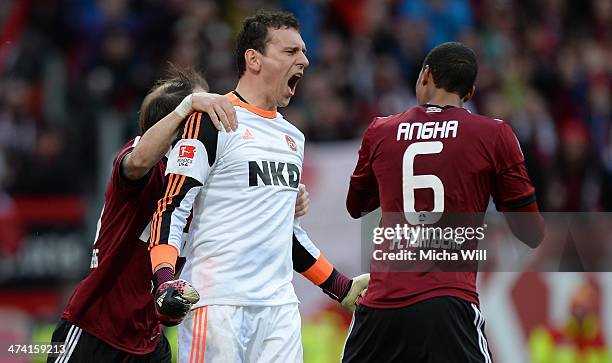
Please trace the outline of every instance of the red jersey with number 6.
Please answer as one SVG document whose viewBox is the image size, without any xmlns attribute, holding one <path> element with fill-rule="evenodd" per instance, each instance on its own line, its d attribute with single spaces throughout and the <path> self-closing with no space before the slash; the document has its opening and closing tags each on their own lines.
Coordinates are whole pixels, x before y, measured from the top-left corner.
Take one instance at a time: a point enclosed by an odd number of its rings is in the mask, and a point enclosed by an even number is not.
<svg viewBox="0 0 612 363">
<path fill-rule="evenodd" d="M 353 218 L 380 206 L 384 214 L 397 212 L 409 214 L 422 211 L 445 212 L 485 212 L 491 195 L 498 208 L 518 208 L 532 203 L 535 199 L 534 188 L 528 176 L 520 146 L 510 126 L 502 121 L 471 113 L 462 107 L 426 105 L 412 108 L 401 114 L 375 119 L 367 129 L 360 148 L 358 164 L 351 178 L 347 207 Z M 377 308 L 396 308 L 406 306 L 431 298 L 442 296 L 454 296 L 478 305 L 478 296 L 476 288 L 476 272 L 380 272 L 372 268 L 368 291 L 362 303 L 367 306 Z"/>
<path fill-rule="evenodd" d="M 131 181 L 122 174 L 121 167 L 122 159 L 135 147 L 139 137 L 126 144 L 114 160 L 112 172 L 105 196 L 105 203 L 97 226 L 90 271 L 74 292 L 62 316 L 66 320 L 108 344 L 124 352 L 140 355 L 152 353 L 161 337 L 161 326 L 156 317 L 151 288 L 152 269 L 148 249 L 149 224 L 164 185 L 165 164 L 161 161 L 156 164 L 146 176 L 137 181 Z"/>
</svg>

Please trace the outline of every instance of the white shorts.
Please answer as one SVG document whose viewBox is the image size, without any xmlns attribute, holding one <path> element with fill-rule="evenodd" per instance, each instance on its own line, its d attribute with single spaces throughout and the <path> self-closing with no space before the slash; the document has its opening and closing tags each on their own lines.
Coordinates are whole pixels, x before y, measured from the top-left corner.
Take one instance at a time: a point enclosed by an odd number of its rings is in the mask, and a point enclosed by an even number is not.
<svg viewBox="0 0 612 363">
<path fill-rule="evenodd" d="M 303 363 L 301 336 L 301 321 L 297 303 L 284 305 L 263 307 L 259 306 L 239 306 L 213 305 L 201 307 L 193 310 L 179 326 L 178 363 L 202 363 L 206 362 L 221 363 L 266 363 L 270 362 L 291 363 Z"/>
</svg>

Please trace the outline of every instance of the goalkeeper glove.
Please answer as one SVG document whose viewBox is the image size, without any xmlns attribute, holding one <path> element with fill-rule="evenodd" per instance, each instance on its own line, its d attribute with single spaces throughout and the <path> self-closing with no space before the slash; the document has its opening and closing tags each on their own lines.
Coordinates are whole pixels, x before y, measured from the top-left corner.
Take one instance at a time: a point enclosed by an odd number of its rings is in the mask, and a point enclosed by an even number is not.
<svg viewBox="0 0 612 363">
<path fill-rule="evenodd" d="M 350 312 L 353 313 L 356 308 L 356 302 L 359 297 L 365 296 L 370 278 L 370 273 L 357 276 L 352 279 L 352 283 L 350 288 L 347 294 L 341 302 L 341 305 Z"/>
<path fill-rule="evenodd" d="M 326 294 L 336 301 L 340 302 L 341 305 L 350 312 L 353 313 L 356 307 L 356 301 L 359 296 L 364 296 L 369 281 L 370 275 L 365 273 L 350 280 L 343 274 L 334 268 L 329 278 L 324 282 L 320 286 Z"/>
<path fill-rule="evenodd" d="M 192 305 L 199 301 L 200 297 L 198 293 L 189 282 L 181 279 L 174 279 L 174 275 L 171 268 L 164 267 L 155 272 L 153 280 L 154 288 L 154 298 L 156 314 L 161 323 L 167 326 L 172 326 L 177 325 L 184 319 L 191 309 Z"/>
</svg>

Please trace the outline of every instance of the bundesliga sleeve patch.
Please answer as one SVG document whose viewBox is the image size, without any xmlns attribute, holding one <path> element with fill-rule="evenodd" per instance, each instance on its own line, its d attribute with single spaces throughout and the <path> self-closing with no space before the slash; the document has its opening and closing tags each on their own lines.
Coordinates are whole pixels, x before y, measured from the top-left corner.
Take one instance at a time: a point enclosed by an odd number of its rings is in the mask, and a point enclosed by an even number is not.
<svg viewBox="0 0 612 363">
<path fill-rule="evenodd" d="M 196 139 L 183 139 L 176 144 L 172 150 L 169 156 L 167 165 L 166 174 L 172 173 L 189 176 L 195 179 L 201 183 L 203 183 L 209 170 L 208 159 L 208 155 L 205 147 L 202 142 Z"/>
<path fill-rule="evenodd" d="M 196 147 L 197 146 L 189 145 L 181 145 L 179 149 L 179 162 L 190 163 L 193 161 L 195 155 Z"/>
</svg>

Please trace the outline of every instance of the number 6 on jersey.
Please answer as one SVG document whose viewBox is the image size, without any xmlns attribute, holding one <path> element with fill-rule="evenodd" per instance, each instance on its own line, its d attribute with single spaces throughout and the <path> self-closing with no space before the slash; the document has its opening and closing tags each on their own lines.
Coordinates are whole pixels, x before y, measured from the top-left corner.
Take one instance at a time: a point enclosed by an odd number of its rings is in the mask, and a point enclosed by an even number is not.
<svg viewBox="0 0 612 363">
<path fill-rule="evenodd" d="M 441 217 L 444 210 L 444 187 L 442 182 L 437 176 L 429 174 L 423 175 L 414 175 L 414 162 L 417 155 L 440 153 L 443 149 L 443 143 L 440 141 L 432 141 L 428 142 L 417 142 L 409 145 L 404 154 L 403 158 L 402 183 L 404 212 L 407 222 L 413 225 L 422 224 L 432 224 L 438 221 Z M 418 214 L 415 208 L 415 189 L 423 189 L 428 188 L 433 189 L 434 201 L 434 206 L 432 211 Z"/>
</svg>

